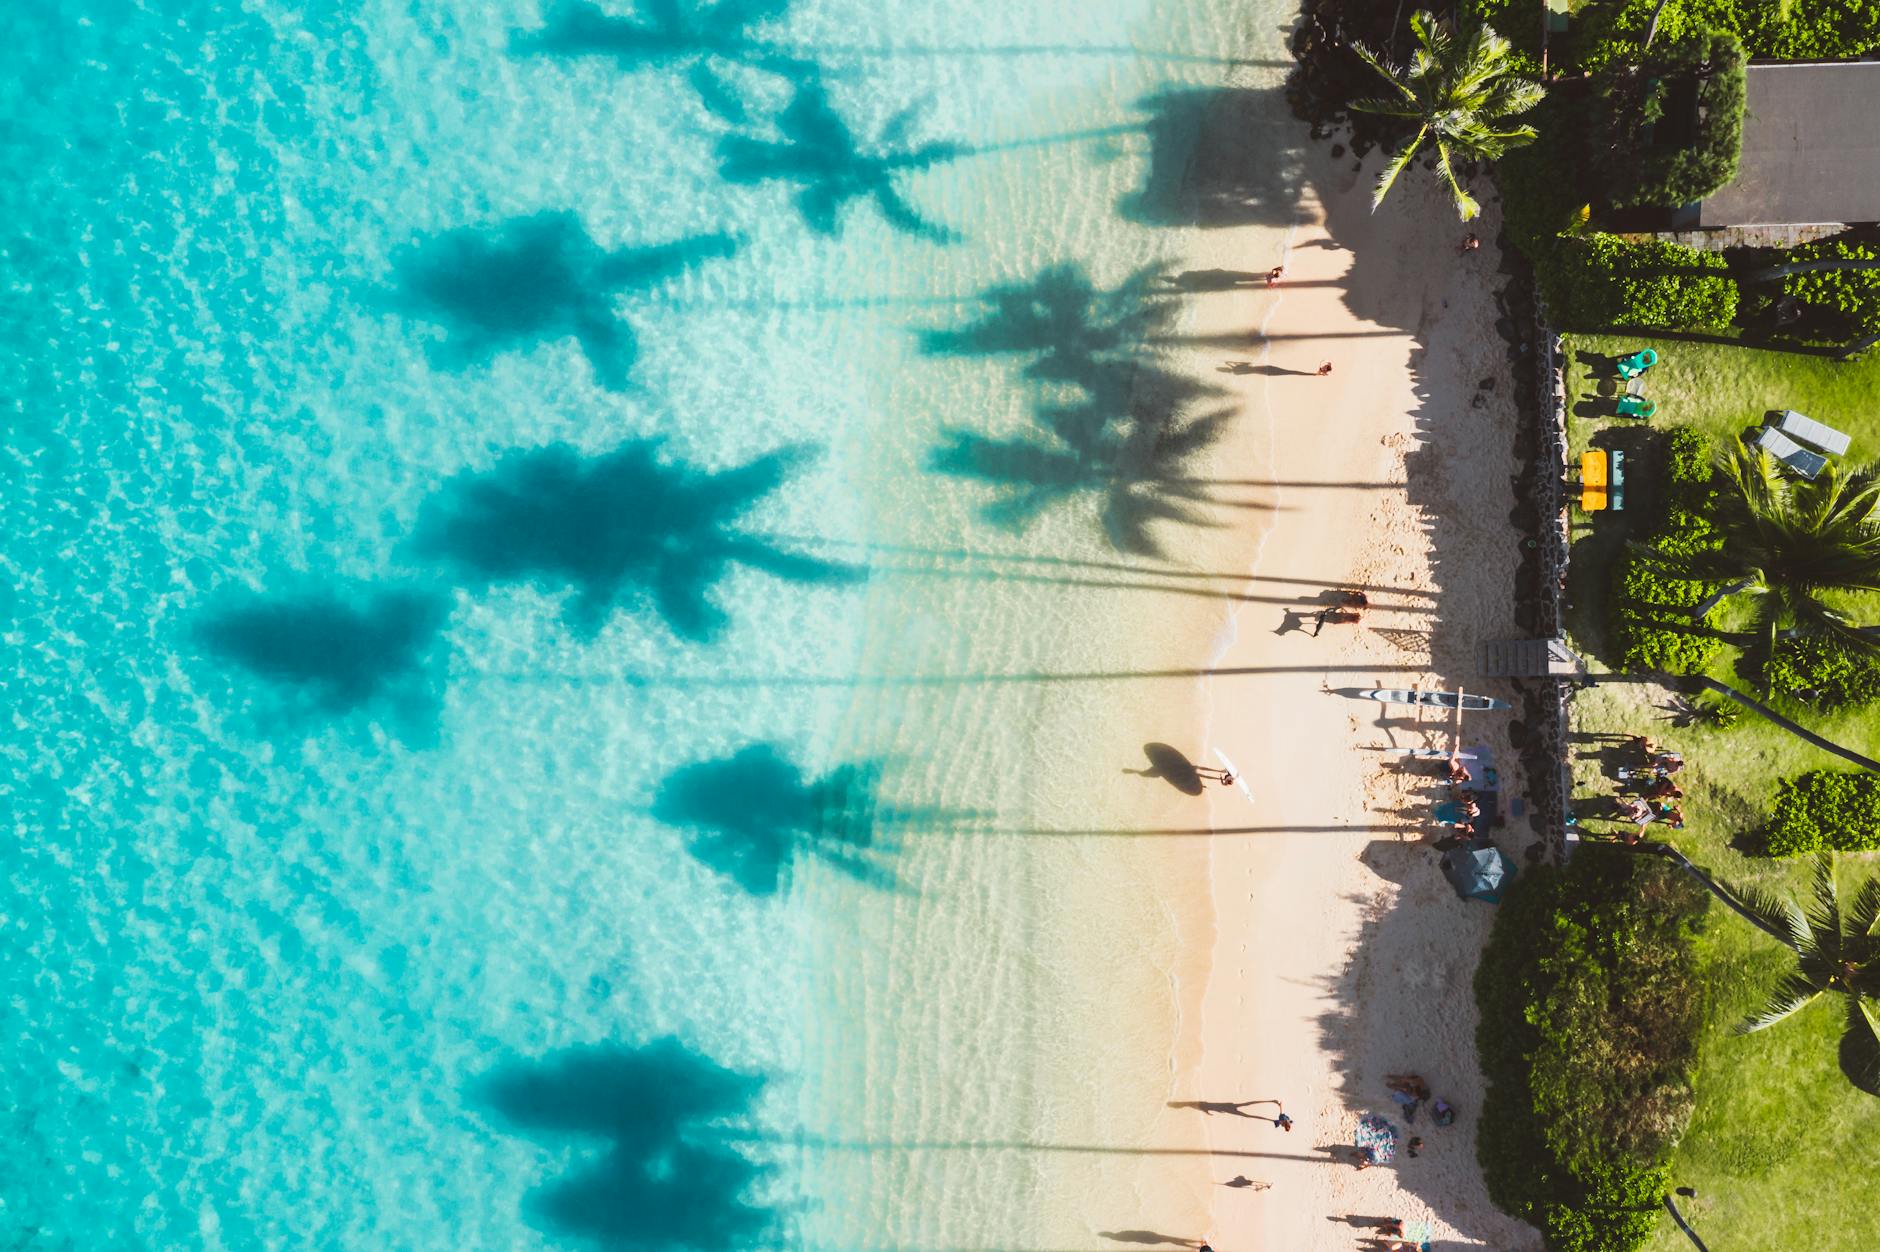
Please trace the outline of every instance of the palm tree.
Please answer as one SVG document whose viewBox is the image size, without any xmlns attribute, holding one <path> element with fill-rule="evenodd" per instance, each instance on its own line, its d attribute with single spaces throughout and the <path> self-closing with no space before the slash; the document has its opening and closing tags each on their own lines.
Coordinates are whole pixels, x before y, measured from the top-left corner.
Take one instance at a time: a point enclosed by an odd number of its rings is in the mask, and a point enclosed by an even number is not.
<svg viewBox="0 0 1880 1252">
<path fill-rule="evenodd" d="M 1785 628 L 1832 635 L 1857 646 L 1880 647 L 1880 641 L 1821 599 L 1824 592 L 1880 590 L 1880 478 L 1871 467 L 1847 472 L 1833 462 L 1812 482 L 1788 477 L 1764 451 L 1740 445 L 1721 463 L 1722 490 L 1715 519 L 1720 541 L 1714 549 L 1681 556 L 1643 549 L 1683 578 L 1723 584 L 1691 612 L 1701 622 L 1725 598 L 1746 593 L 1759 597 L 1755 633 L 1766 651 Z"/>
<path fill-rule="evenodd" d="M 1476 217 L 1480 206 L 1461 186 L 1451 165 L 1452 150 L 1467 158 L 1493 159 L 1533 141 L 1538 133 L 1532 125 L 1500 126 L 1502 120 L 1536 106 L 1545 94 L 1541 84 L 1514 74 L 1508 41 L 1484 25 L 1459 36 L 1427 11 L 1418 11 L 1410 21 L 1420 47 L 1408 67 L 1393 66 L 1362 45 L 1352 44 L 1353 51 L 1390 84 L 1396 94 L 1351 102 L 1351 109 L 1406 119 L 1418 125 L 1415 135 L 1396 153 L 1378 179 L 1373 200 L 1374 210 L 1427 139 L 1435 145 L 1440 169 L 1464 221 Z"/>
<path fill-rule="evenodd" d="M 1737 1026 L 1740 1033 L 1754 1033 L 1784 1021 L 1827 993 L 1846 996 L 1848 1021 L 1841 1046 L 1843 1068 L 1857 1087 L 1880 1095 L 1880 876 L 1866 882 L 1845 910 L 1838 892 L 1833 853 L 1823 853 L 1816 863 L 1813 908 L 1805 909 L 1793 901 L 1758 888 L 1733 887 L 1733 891 L 1756 916 L 1758 925 L 1788 945 L 1798 960 L 1761 1013 Z"/>
</svg>

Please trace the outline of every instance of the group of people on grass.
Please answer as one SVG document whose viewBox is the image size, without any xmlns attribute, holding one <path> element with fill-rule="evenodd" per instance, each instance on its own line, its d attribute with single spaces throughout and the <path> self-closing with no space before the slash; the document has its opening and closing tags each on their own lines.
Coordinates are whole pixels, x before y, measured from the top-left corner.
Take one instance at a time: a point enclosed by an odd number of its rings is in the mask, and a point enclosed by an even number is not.
<svg viewBox="0 0 1880 1252">
<path fill-rule="evenodd" d="M 1625 843 L 1636 844 L 1641 840 L 1645 826 L 1660 820 L 1673 829 L 1683 829 L 1684 819 L 1679 802 L 1683 796 L 1683 791 L 1676 778 L 1684 763 L 1681 754 L 1673 751 L 1659 750 L 1647 736 L 1634 736 L 1629 742 L 1642 761 L 1642 766 L 1620 769 L 1620 780 L 1638 786 L 1638 794 L 1618 799 L 1620 813 L 1625 820 L 1635 824 L 1634 829 L 1623 836 Z"/>
</svg>

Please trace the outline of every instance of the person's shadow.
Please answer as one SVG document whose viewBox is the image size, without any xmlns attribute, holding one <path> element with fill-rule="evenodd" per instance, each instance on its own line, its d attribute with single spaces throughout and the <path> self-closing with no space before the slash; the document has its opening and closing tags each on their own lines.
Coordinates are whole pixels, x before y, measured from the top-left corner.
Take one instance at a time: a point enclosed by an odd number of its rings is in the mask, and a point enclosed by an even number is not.
<svg viewBox="0 0 1880 1252">
<path fill-rule="evenodd" d="M 1185 794 L 1198 797 L 1204 790 L 1204 784 L 1198 767 L 1177 748 L 1160 742 L 1151 742 L 1142 745 L 1149 764 L 1149 769 L 1124 769 L 1124 773 L 1163 780 Z"/>
</svg>

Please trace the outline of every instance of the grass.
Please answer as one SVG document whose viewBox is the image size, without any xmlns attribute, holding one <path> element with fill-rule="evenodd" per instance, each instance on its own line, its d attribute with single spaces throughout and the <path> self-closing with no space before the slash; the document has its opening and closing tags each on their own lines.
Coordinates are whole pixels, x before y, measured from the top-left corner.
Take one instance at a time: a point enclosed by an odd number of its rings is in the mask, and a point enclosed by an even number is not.
<svg viewBox="0 0 1880 1252">
<path fill-rule="evenodd" d="M 1718 907 L 1698 942 L 1709 1023 L 1700 1046 L 1695 1116 L 1673 1160 L 1674 1181 L 1699 1192 L 1684 1208 L 1700 1235 L 1717 1246 L 1810 1248 L 1825 1252 L 1880 1247 L 1880 1208 L 1867 1199 L 1869 1163 L 1880 1140 L 1880 1100 L 1856 1091 L 1839 1072 L 1836 1047 L 1843 1021 L 1839 1005 L 1819 1004 L 1769 1032 L 1736 1036 L 1731 1026 L 1759 1006 L 1791 960 L 1786 950 Z M 1575 513 L 1568 621 L 1575 645 L 1600 669 L 1606 652 L 1602 627 L 1612 559 L 1636 519 L 1647 525 L 1658 515 L 1651 485 L 1657 427 L 1685 422 L 1712 434 L 1721 449 L 1776 408 L 1795 408 L 1852 434 L 1855 458 L 1880 456 L 1880 355 L 1855 363 L 1723 345 L 1633 337 L 1572 336 L 1566 344 L 1570 447 L 1574 457 L 1591 446 L 1628 450 L 1628 511 L 1586 518 Z M 1811 769 L 1848 767 L 1747 711 L 1731 729 L 1672 723 L 1672 694 L 1646 685 L 1602 685 L 1575 695 L 1573 771 L 1584 830 L 1591 836 L 1623 829 L 1594 815 L 1614 789 L 1610 770 L 1625 759 L 1624 736 L 1643 733 L 1684 753 L 1685 830 L 1651 829 L 1720 877 L 1806 893 L 1810 865 L 1751 856 L 1751 835 L 1767 815 L 1776 780 Z M 1645 390 L 1660 406 L 1651 424 L 1616 418 L 1598 383 L 1612 377 L 1610 360 L 1647 345 L 1659 351 Z M 1775 699 L 1782 712 L 1837 741 L 1874 755 L 1880 747 L 1880 711 L 1852 709 L 1830 717 Z M 1842 856 L 1845 885 L 1880 871 L 1880 857 Z M 1654 1252 L 1689 1247 L 1668 1219 L 1647 1247 Z M 1728 648 L 1712 675 L 1752 690 Z"/>
</svg>

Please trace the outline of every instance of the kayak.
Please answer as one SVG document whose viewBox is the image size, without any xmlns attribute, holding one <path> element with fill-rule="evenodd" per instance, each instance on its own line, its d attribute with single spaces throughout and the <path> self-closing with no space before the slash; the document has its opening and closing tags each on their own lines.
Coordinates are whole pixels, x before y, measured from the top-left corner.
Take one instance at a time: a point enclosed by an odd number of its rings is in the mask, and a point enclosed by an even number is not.
<svg viewBox="0 0 1880 1252">
<path fill-rule="evenodd" d="M 1419 705 L 1449 709 L 1460 708 L 1467 711 L 1507 710 L 1513 707 L 1507 702 L 1471 693 L 1458 693 L 1435 690 L 1374 689 L 1365 693 L 1368 697 L 1380 702 Z"/>
</svg>

